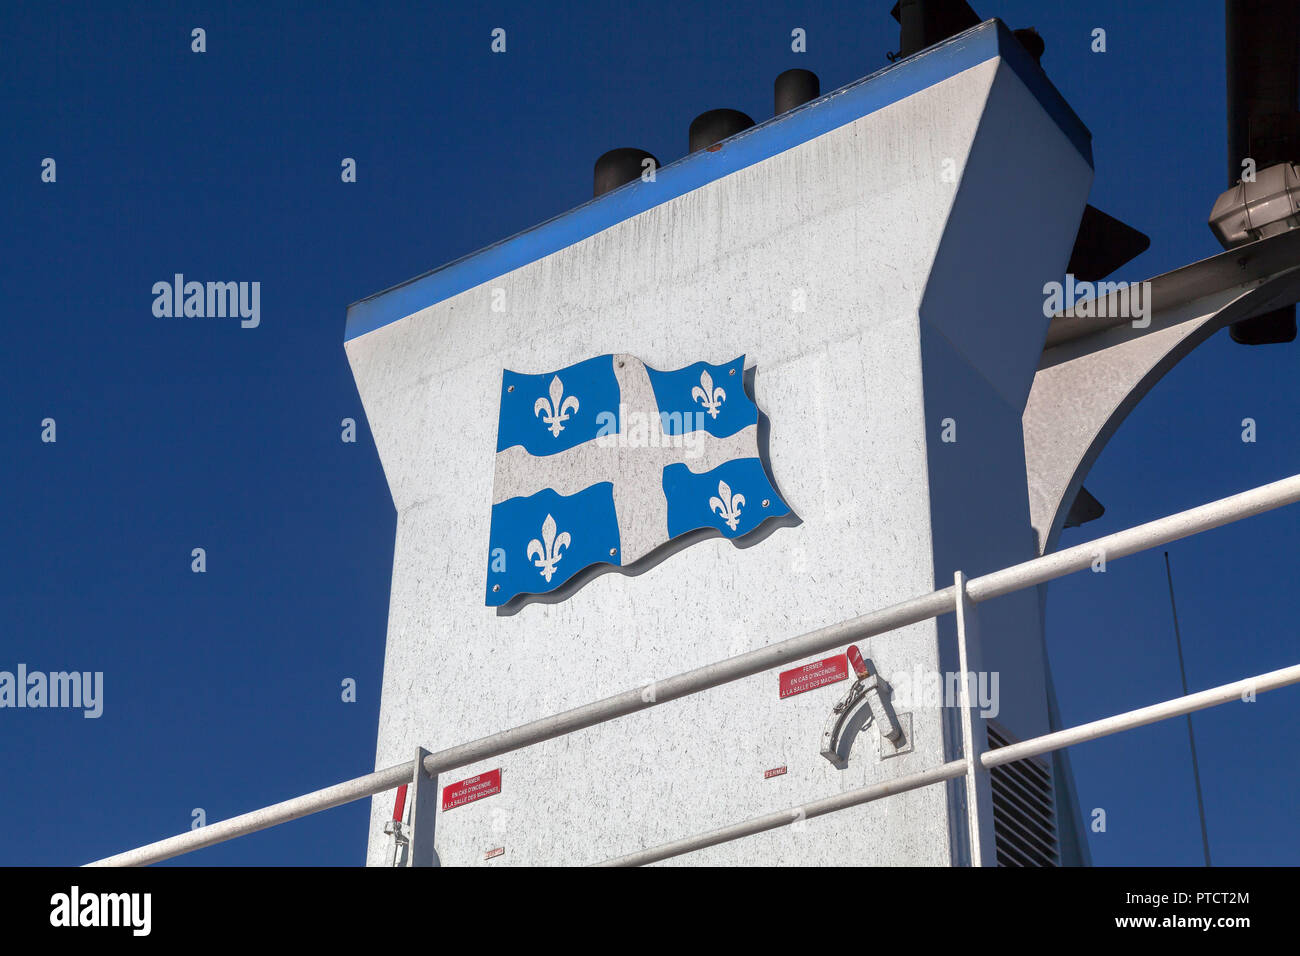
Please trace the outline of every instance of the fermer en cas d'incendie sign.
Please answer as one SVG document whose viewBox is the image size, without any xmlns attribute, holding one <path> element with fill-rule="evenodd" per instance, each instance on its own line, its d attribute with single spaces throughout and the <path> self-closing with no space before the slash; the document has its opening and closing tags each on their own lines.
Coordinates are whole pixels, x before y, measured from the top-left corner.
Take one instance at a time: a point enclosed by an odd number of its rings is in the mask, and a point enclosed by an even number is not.
<svg viewBox="0 0 1300 956">
<path fill-rule="evenodd" d="M 779 673 L 780 700 L 840 681 L 848 678 L 848 662 L 844 654 L 839 654 L 832 657 Z"/>
<path fill-rule="evenodd" d="M 498 768 L 446 786 L 443 791 L 442 806 L 443 811 L 465 805 L 501 792 L 501 770 Z"/>
</svg>

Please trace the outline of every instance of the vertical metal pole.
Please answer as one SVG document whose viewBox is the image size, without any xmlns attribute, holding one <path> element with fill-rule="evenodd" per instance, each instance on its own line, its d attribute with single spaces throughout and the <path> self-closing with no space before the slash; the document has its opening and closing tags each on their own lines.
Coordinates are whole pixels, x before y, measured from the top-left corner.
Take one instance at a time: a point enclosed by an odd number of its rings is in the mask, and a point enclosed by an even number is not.
<svg viewBox="0 0 1300 956">
<path fill-rule="evenodd" d="M 430 775 L 424 769 L 424 762 L 431 752 L 418 746 L 411 795 L 412 802 L 409 843 L 406 866 L 427 867 L 439 865 L 434 845 L 434 840 L 437 806 L 438 782 L 437 775 Z"/>
<path fill-rule="evenodd" d="M 1196 746 L 1191 715 L 1186 716 L 1192 767 L 1206 868 L 1212 866 L 1205 812 Z M 1184 658 L 1173 587 L 1169 554 L 1166 550 L 1164 554 L 1179 664 L 1183 695 L 1189 694 L 1185 670 Z"/>
<path fill-rule="evenodd" d="M 964 758 L 966 763 L 966 796 L 971 858 L 971 866 L 983 867 L 977 774 L 982 768 L 975 745 L 974 720 L 969 684 L 971 676 L 968 659 L 968 637 L 978 640 L 978 618 L 975 604 L 969 598 L 966 587 L 967 579 L 962 571 L 956 571 L 954 581 L 957 599 L 955 603 L 959 664 L 961 719 Z"/>
</svg>

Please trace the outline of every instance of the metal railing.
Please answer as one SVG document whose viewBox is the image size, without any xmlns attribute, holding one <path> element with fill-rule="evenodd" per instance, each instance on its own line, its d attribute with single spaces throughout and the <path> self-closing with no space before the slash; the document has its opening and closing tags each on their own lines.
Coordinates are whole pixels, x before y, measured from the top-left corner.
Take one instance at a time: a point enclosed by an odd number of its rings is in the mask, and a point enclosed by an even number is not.
<svg viewBox="0 0 1300 956">
<path fill-rule="evenodd" d="M 1300 682 L 1299 664 L 1178 698 L 978 754 L 968 750 L 976 759 L 961 758 L 926 770 L 758 817 L 721 829 L 605 861 L 601 866 L 634 866 L 648 864 L 787 825 L 810 818 L 856 806 L 965 775 L 971 780 L 977 771 L 1047 753 L 1077 744 L 1228 702 Z M 968 816 L 972 845 L 971 865 L 982 865 L 978 820 L 972 786 L 968 788 Z"/>
<path fill-rule="evenodd" d="M 648 863 L 965 775 L 969 794 L 978 771 L 1232 700 L 1249 688 L 1257 693 L 1300 682 L 1300 664 L 976 755 L 970 740 L 971 709 L 966 676 L 966 620 L 974 604 L 1041 584 L 1091 566 L 1099 558 L 1109 561 L 1300 501 L 1300 474 L 1032 560 L 966 581 L 959 571 L 956 584 L 865 615 L 654 682 L 652 695 L 644 686 L 441 751 L 97 861 L 91 866 L 133 866 L 157 862 L 393 789 L 416 778 L 418 771 L 430 776 L 565 735 L 947 613 L 957 611 L 962 694 L 964 757 L 925 771 L 840 794 L 605 862 L 612 864 Z M 968 799 L 973 864 L 981 858 L 975 800 Z"/>
</svg>

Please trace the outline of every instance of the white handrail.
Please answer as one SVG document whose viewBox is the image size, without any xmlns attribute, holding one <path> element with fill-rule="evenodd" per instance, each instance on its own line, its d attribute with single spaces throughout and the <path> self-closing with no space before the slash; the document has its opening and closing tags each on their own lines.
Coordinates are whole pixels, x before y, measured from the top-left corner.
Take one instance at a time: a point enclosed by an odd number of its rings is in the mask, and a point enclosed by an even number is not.
<svg viewBox="0 0 1300 956">
<path fill-rule="evenodd" d="M 510 752 L 662 704 L 955 610 L 956 587 L 950 586 L 865 615 L 695 669 L 650 685 L 634 688 L 608 698 L 434 753 L 424 759 L 424 772 L 431 775 Z M 967 581 L 967 596 L 976 603 L 1040 584 L 1091 566 L 1100 555 L 1108 561 L 1300 501 L 1300 475 L 1296 475 Z M 412 780 L 415 768 L 413 760 L 87 864 L 93 866 L 133 866 L 157 862 L 396 788 Z"/>
</svg>

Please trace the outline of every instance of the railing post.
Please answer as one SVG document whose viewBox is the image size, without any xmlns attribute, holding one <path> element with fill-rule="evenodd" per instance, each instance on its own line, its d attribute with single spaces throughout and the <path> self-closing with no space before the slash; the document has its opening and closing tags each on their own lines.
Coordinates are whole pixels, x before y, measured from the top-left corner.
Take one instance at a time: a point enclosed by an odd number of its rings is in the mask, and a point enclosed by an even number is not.
<svg viewBox="0 0 1300 956">
<path fill-rule="evenodd" d="M 406 866 L 427 867 L 440 865 L 434 846 L 435 825 L 437 810 L 438 776 L 425 772 L 424 763 L 430 752 L 422 747 L 418 747 L 413 775 L 410 837 Z"/>
<path fill-rule="evenodd" d="M 986 818 L 991 807 L 991 793 L 985 794 L 989 786 L 987 772 L 980 761 L 980 755 L 987 746 L 987 736 L 982 724 L 977 732 L 969 682 L 975 678 L 970 666 L 972 644 L 978 651 L 979 643 L 978 615 L 976 605 L 969 597 L 966 577 L 960 569 L 954 576 L 959 671 L 959 684 L 963 754 L 965 765 L 966 797 L 971 866 L 984 866 L 984 850 L 992 851 L 991 841 L 983 839 L 986 829 L 991 832 L 991 820 Z"/>
</svg>

